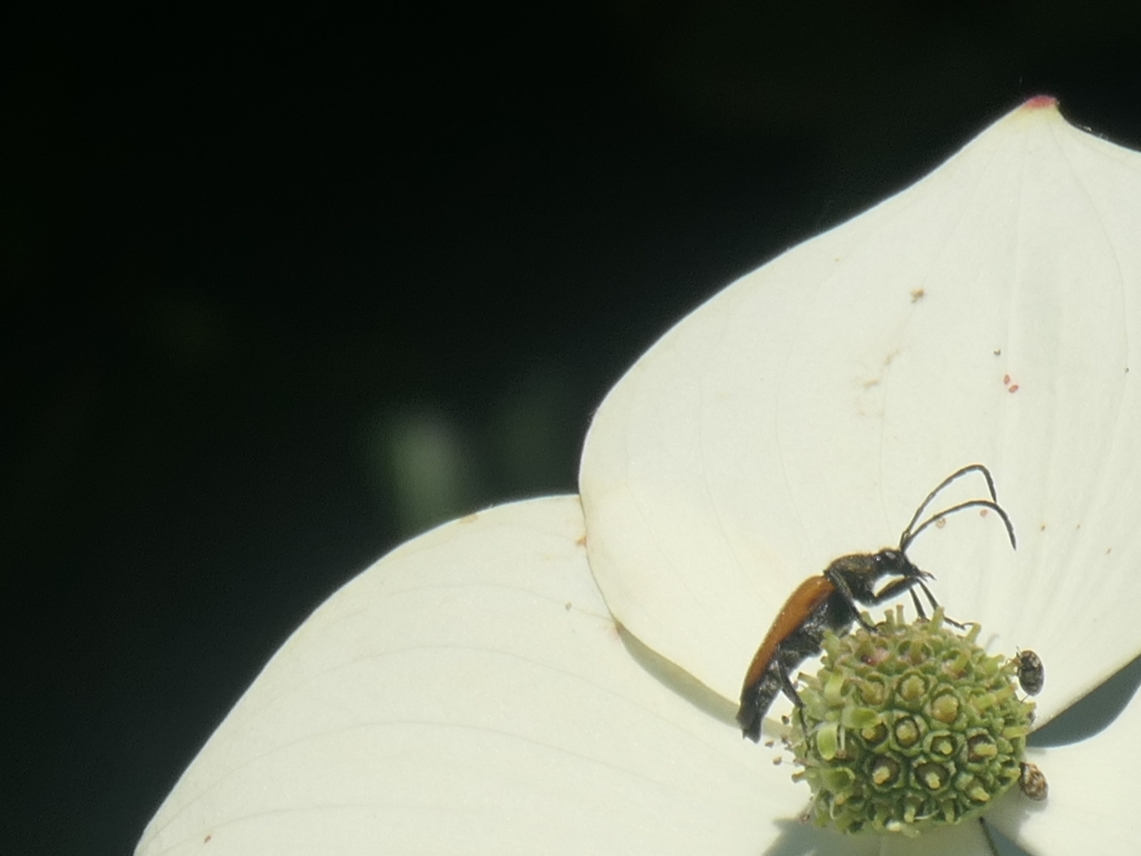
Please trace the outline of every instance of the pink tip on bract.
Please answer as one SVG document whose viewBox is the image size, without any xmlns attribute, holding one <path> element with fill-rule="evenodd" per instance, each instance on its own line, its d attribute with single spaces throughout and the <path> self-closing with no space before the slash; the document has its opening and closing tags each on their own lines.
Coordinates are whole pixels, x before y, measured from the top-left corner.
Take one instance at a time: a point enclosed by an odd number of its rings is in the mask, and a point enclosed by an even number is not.
<svg viewBox="0 0 1141 856">
<path fill-rule="evenodd" d="M 1023 107 L 1027 109 L 1057 108 L 1058 103 L 1058 99 L 1053 96 L 1047 95 L 1039 95 L 1031 98 L 1024 102 Z"/>
</svg>

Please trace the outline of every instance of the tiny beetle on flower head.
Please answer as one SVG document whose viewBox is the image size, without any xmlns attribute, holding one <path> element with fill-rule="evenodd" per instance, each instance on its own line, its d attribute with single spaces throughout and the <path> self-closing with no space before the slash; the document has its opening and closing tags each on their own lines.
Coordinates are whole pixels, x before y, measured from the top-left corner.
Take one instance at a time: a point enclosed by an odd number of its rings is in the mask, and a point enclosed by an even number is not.
<svg viewBox="0 0 1141 856">
<path fill-rule="evenodd" d="M 808 578 L 792 594 L 778 613 L 748 668 L 742 688 L 737 720 L 744 734 L 755 742 L 759 740 L 762 719 L 778 693 L 782 691 L 798 707 L 802 704 L 790 676 L 791 670 L 804 660 L 819 653 L 824 635 L 829 630 L 842 633 L 857 621 L 869 630 L 875 630 L 859 613 L 857 604 L 876 605 L 905 591 L 910 593 L 920 618 L 926 616 L 913 587 L 922 589 L 933 609 L 939 605 L 923 580 L 933 579 L 933 575 L 916 567 L 906 556 L 907 548 L 924 529 L 953 513 L 972 507 L 994 509 L 1005 524 L 1012 547 L 1017 546 L 1013 527 L 1005 511 L 998 505 L 992 477 L 986 467 L 980 464 L 971 464 L 956 471 L 941 482 L 925 499 L 901 534 L 898 547 L 883 549 L 875 553 L 851 554 L 834 559 L 821 575 Z M 965 501 L 929 517 L 917 526 L 920 517 L 937 494 L 953 481 L 972 471 L 983 474 L 991 498 Z M 877 592 L 874 585 L 884 576 L 896 576 Z"/>
<path fill-rule="evenodd" d="M 1020 770 L 1019 785 L 1021 790 L 1028 798 L 1038 801 L 1046 800 L 1048 793 L 1048 784 L 1044 775 L 1036 764 L 1026 762 L 1022 762 Z"/>
<path fill-rule="evenodd" d="M 1042 689 L 1044 685 L 1044 667 L 1039 656 L 1033 650 L 1022 650 L 1017 653 L 1016 658 L 1018 662 L 1018 678 L 1023 691 L 1029 695 L 1037 695 Z"/>
</svg>

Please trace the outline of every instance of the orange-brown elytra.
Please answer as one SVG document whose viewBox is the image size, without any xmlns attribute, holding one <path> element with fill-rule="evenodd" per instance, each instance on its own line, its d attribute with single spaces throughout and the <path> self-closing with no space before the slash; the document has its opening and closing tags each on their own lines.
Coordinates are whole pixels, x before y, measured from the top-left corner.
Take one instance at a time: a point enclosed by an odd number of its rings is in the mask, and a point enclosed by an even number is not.
<svg viewBox="0 0 1141 856">
<path fill-rule="evenodd" d="M 860 614 L 857 604 L 873 606 L 908 590 L 919 616 L 926 617 L 914 587 L 919 586 L 934 609 L 939 605 L 924 581 L 933 578 L 931 574 L 918 568 L 906 557 L 907 548 L 924 529 L 949 515 L 967 508 L 978 507 L 994 509 L 1005 525 L 1012 547 L 1016 546 L 1015 532 L 1007 514 L 998 504 L 991 473 L 982 464 L 970 464 L 952 473 L 930 492 L 901 534 L 898 547 L 883 549 L 875 553 L 851 554 L 834 559 L 821 575 L 809 578 L 799 585 L 779 611 L 752 660 L 743 683 L 737 720 L 745 736 L 755 741 L 759 740 L 763 717 L 778 693 L 783 692 L 797 707 L 802 703 L 791 678 L 791 671 L 804 660 L 819 653 L 826 631 L 844 632 L 856 621 L 869 630 L 875 630 Z M 950 483 L 970 472 L 978 472 L 984 477 L 991 498 L 965 501 L 933 515 L 916 525 L 932 500 Z M 882 577 L 895 577 L 877 591 L 876 584 Z"/>
</svg>

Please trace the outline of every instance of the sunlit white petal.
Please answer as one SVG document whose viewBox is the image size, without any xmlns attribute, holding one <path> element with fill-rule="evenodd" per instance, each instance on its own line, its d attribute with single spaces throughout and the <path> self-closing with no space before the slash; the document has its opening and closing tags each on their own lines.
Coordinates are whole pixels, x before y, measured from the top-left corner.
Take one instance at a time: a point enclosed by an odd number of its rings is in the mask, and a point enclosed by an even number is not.
<svg viewBox="0 0 1141 856">
<path fill-rule="evenodd" d="M 788 781 L 790 767 L 773 767 L 775 753 L 747 742 L 725 721 L 733 712 L 703 710 L 649 675 L 624 644 L 590 576 L 582 544 L 584 528 L 578 499 L 570 496 L 505 506 L 442 527 L 401 547 L 333 595 L 284 645 L 195 759 L 147 829 L 137 854 L 267 854 L 600 854 L 759 854 L 775 842 L 835 841 L 797 822 L 808 792 Z"/>
<path fill-rule="evenodd" d="M 1027 757 L 1041 767 L 1049 785 L 1049 796 L 1045 802 L 1038 803 L 1016 798 L 1004 801 L 987 820 L 1032 853 L 1074 853 L 1086 848 L 1108 856 L 1125 856 L 1137 853 L 1141 835 L 1141 821 L 1135 805 L 1137 774 L 1141 767 L 1141 707 L 1136 698 L 1105 731 L 1085 741 L 1064 746 L 1030 750 Z"/>
<path fill-rule="evenodd" d="M 727 699 L 736 699 L 745 667 L 780 605 L 796 585 L 840 555 L 893 545 L 919 503 L 942 478 L 968 462 L 987 463 L 1019 535 L 1015 554 L 995 514 L 962 513 L 925 532 L 912 547 L 911 558 L 939 577 L 933 588 L 952 616 L 981 622 L 993 650 L 1036 649 L 1046 663 L 1048 692 L 1041 697 L 1042 722 L 1141 651 L 1135 605 L 1141 597 L 1141 439 L 1141 157 L 1068 126 L 1049 99 L 1035 99 L 1001 120 L 928 178 L 850 222 L 792 250 L 726 289 L 676 326 L 633 367 L 600 408 L 588 439 L 580 474 L 592 569 L 614 614 L 637 636 Z M 983 480 L 971 477 L 952 486 L 942 504 L 986 495 Z"/>
</svg>

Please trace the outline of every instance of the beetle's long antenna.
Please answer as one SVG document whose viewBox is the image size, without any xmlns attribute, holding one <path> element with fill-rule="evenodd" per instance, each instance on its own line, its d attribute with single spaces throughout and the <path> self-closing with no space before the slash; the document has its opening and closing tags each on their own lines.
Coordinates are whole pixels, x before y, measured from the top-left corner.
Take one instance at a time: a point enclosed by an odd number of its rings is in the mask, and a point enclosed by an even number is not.
<svg viewBox="0 0 1141 856">
<path fill-rule="evenodd" d="M 1006 512 L 995 501 L 979 499 L 966 501 L 930 517 L 913 530 L 909 527 L 901 538 L 900 547 L 900 552 L 905 552 L 907 548 L 924 529 L 949 515 L 970 507 L 982 507 L 995 510 L 1004 523 L 1013 549 L 1017 549 L 1015 533 L 1011 522 Z"/>
<path fill-rule="evenodd" d="M 913 528 L 933 499 L 946 487 L 954 481 L 968 473 L 976 471 L 982 474 L 986 482 L 991 499 L 995 503 L 997 503 L 997 497 L 992 476 L 986 466 L 981 464 L 973 464 L 964 466 L 947 477 L 931 491 L 917 509 L 911 520 L 901 535 L 900 544 L 901 551 L 913 540 L 918 531 L 913 531 Z"/>
</svg>

